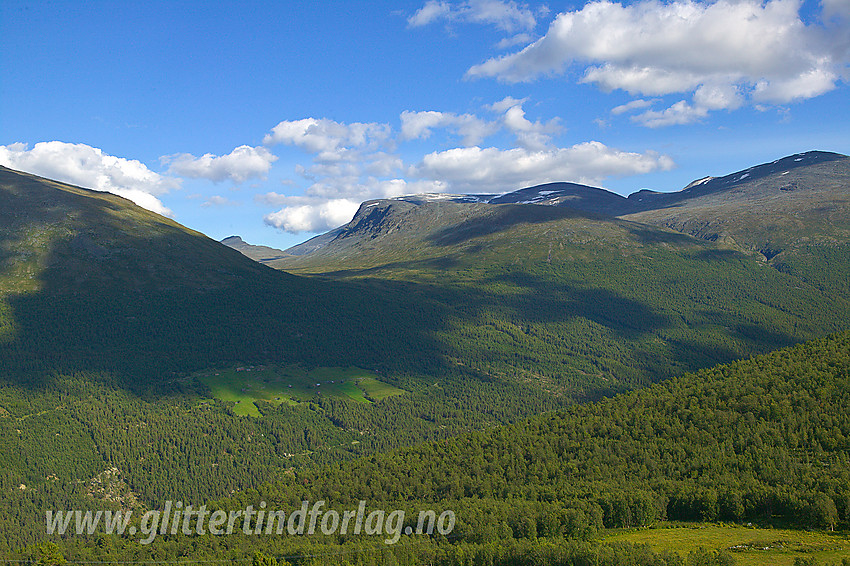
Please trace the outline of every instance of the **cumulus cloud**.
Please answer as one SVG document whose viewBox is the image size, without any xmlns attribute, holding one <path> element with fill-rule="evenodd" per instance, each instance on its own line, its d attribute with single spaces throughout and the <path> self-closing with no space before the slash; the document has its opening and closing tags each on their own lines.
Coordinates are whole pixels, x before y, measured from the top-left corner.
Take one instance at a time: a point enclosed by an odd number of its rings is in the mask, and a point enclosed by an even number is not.
<svg viewBox="0 0 850 566">
<path fill-rule="evenodd" d="M 835 88 L 848 63 L 847 3 L 843 0 L 823 0 L 825 23 L 804 23 L 799 16 L 800 0 L 720 0 L 713 2 L 690 0 L 646 0 L 625 6 L 608 0 L 598 0 L 587 4 L 580 10 L 558 14 L 544 36 L 520 51 L 491 59 L 469 69 L 468 77 L 494 77 L 507 82 L 530 81 L 540 76 L 562 73 L 573 64 L 585 65 L 582 81 L 595 84 L 604 90 L 620 89 L 635 95 L 666 95 L 676 93 L 695 93 L 707 89 L 724 94 L 711 105 L 695 98 L 690 107 L 694 116 L 711 110 L 738 108 L 748 97 L 757 102 L 785 103 L 817 96 Z M 681 105 L 668 113 L 688 114 Z"/>
<path fill-rule="evenodd" d="M 295 206 L 290 206 L 264 216 L 264 223 L 284 231 L 292 233 L 325 231 L 344 224 L 351 220 L 358 209 L 360 202 L 348 199 L 335 199 L 311 205 L 307 204 Z"/>
<path fill-rule="evenodd" d="M 833 59 L 845 62 L 845 71 L 844 78 L 848 77 L 846 71 L 847 63 L 850 58 L 850 4 L 845 0 L 821 0 L 822 10 L 822 15 L 824 22 L 826 39 L 825 43 Z"/>
<path fill-rule="evenodd" d="M 491 192 L 511 190 L 533 184 L 567 180 L 596 185 L 609 176 L 624 176 L 671 169 L 674 163 L 670 158 L 653 152 L 633 153 L 610 148 L 599 142 L 592 141 L 575 145 L 571 147 L 535 151 L 524 148 L 504 150 L 496 148 L 458 148 L 426 155 L 413 171 L 417 176 L 427 179 L 438 179 L 449 184 L 453 191 Z"/>
<path fill-rule="evenodd" d="M 268 172 L 273 164 L 278 158 L 264 147 L 252 147 L 243 145 L 234 149 L 230 154 L 218 156 L 209 153 L 197 158 L 191 154 L 185 153 L 162 157 L 161 162 L 169 164 L 169 173 L 192 178 L 201 178 L 210 180 L 214 182 L 220 182 L 228 179 L 236 183 L 241 183 L 251 178 L 263 178 Z"/>
<path fill-rule="evenodd" d="M 708 115 L 708 110 L 702 107 L 692 105 L 683 100 L 672 105 L 668 108 L 662 111 L 649 110 L 639 115 L 632 118 L 633 121 L 640 123 L 648 127 L 653 128 L 675 125 L 683 125 L 696 122 Z"/>
<path fill-rule="evenodd" d="M 401 140 L 427 139 L 435 128 L 447 128 L 460 135 L 465 145 L 476 145 L 497 131 L 499 126 L 470 114 L 464 114 L 460 115 L 452 113 L 433 111 L 424 111 L 418 112 L 404 111 L 401 115 Z"/>
<path fill-rule="evenodd" d="M 618 115 L 636 110 L 646 108 L 652 105 L 654 103 L 652 101 L 641 99 L 637 99 L 629 102 L 625 104 L 617 106 L 611 109 L 611 114 Z"/>
<path fill-rule="evenodd" d="M 815 97 L 835 89 L 837 76 L 833 71 L 821 68 L 812 68 L 798 75 L 786 78 L 770 80 L 764 79 L 757 82 L 754 89 L 753 98 L 757 102 L 780 103 L 792 102 Z"/>
<path fill-rule="evenodd" d="M 311 183 L 301 196 L 283 195 L 273 192 L 254 198 L 260 204 L 270 206 L 284 206 L 280 210 L 265 216 L 265 223 L 288 232 L 313 232 L 333 228 L 350 220 L 361 201 L 373 198 L 383 198 L 404 193 L 405 180 L 392 178 L 400 173 L 404 166 L 402 159 L 394 154 L 395 142 L 392 129 L 388 124 L 372 123 L 342 123 L 327 119 L 306 118 L 301 120 L 281 121 L 264 139 L 264 144 L 288 144 L 299 148 L 312 155 L 312 164 L 296 164 L 294 173 Z M 456 126 L 466 131 L 466 118 L 457 117 Z M 416 136 L 425 135 L 427 125 L 416 131 Z"/>
<path fill-rule="evenodd" d="M 408 18 L 408 25 L 412 27 L 418 27 L 427 25 L 444 18 L 448 18 L 452 14 L 453 8 L 449 2 L 433 0 L 429 0 L 425 5 Z"/>
<path fill-rule="evenodd" d="M 449 23 L 472 23 L 492 25 L 504 31 L 511 33 L 517 30 L 532 30 L 537 24 L 535 12 L 526 5 L 512 1 L 496 0 L 468 0 L 464 2 L 452 3 L 441 0 L 429 0 L 425 5 L 408 18 L 408 26 L 413 27 L 418 27 L 441 21 Z"/>
<path fill-rule="evenodd" d="M 558 133 L 562 130 L 557 117 L 545 123 L 538 121 L 532 122 L 526 118 L 526 114 L 522 107 L 527 99 L 517 99 L 509 96 L 502 100 L 488 107 L 495 112 L 502 112 L 501 122 L 506 129 L 514 135 L 519 145 L 529 150 L 542 150 L 550 145 L 551 135 Z"/>
<path fill-rule="evenodd" d="M 428 139 L 436 129 L 446 129 L 461 136 L 464 146 L 478 146 L 486 138 L 504 129 L 514 135 L 519 145 L 532 149 L 541 149 L 549 144 L 552 134 L 559 133 L 562 129 L 557 118 L 544 123 L 539 121 L 532 122 L 526 118 L 526 114 L 522 107 L 527 99 L 518 99 L 508 96 L 502 100 L 487 106 L 487 109 L 501 115 L 497 120 L 488 121 L 471 114 L 462 114 L 434 111 L 422 111 L 418 112 L 404 111 L 401 116 L 400 140 Z"/>
<path fill-rule="evenodd" d="M 523 44 L 527 44 L 533 40 L 532 36 L 527 33 L 521 33 L 510 37 L 505 38 L 501 40 L 496 44 L 496 48 L 502 50 L 510 48 L 519 45 Z"/>
<path fill-rule="evenodd" d="M 17 143 L 6 146 L 0 145 L 0 165 L 56 180 L 99 191 L 109 192 L 126 198 L 147 209 L 163 215 L 173 214 L 157 197 L 179 187 L 180 180 L 154 173 L 139 161 L 108 155 L 100 149 L 83 144 L 74 144 L 57 141 L 36 143 L 30 150 L 27 144 Z"/>
<path fill-rule="evenodd" d="M 390 125 L 375 123 L 342 123 L 327 119 L 306 118 L 301 120 L 280 122 L 263 140 L 264 145 L 284 144 L 293 145 L 316 155 L 319 161 L 337 161 L 347 159 L 356 159 L 357 154 L 354 150 L 361 150 L 378 147 L 390 138 L 391 130 Z"/>
<path fill-rule="evenodd" d="M 693 104 L 683 100 L 675 103 L 663 111 L 649 110 L 631 118 L 635 122 L 651 128 L 675 125 L 682 125 L 697 122 L 708 116 L 709 111 L 722 109 L 733 110 L 743 105 L 743 98 L 738 89 L 735 85 L 703 85 L 697 88 L 693 96 Z M 632 108 L 644 107 L 642 105 L 637 105 Z"/>
</svg>

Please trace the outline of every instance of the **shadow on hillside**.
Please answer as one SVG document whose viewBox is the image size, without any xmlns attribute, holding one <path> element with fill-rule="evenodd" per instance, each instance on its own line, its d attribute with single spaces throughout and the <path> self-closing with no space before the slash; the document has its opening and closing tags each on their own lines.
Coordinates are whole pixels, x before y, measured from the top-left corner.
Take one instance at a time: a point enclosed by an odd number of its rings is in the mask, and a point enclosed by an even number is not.
<svg viewBox="0 0 850 566">
<path fill-rule="evenodd" d="M 55 384 L 57 374 L 110 374 L 126 388 L 142 393 L 194 370 L 243 361 L 297 363 L 307 366 L 360 366 L 379 369 L 397 364 L 429 368 L 440 364 L 426 354 L 440 350 L 431 334 L 440 325 L 438 313 L 411 310 L 402 291 L 397 295 L 361 282 L 327 281 L 298 277 L 260 265 L 236 251 L 130 205 L 128 201 L 103 193 L 64 191 L 34 180 L 14 178 L 0 189 L 0 381 L 38 389 Z M 29 242 L 38 250 L 38 267 L 20 274 L 20 257 L 27 258 Z"/>
<path fill-rule="evenodd" d="M 645 225 L 628 222 L 625 226 L 633 238 L 643 245 L 650 245 L 663 243 L 678 246 L 690 246 L 703 243 L 693 237 L 683 233 L 670 230 L 664 230 Z"/>
<path fill-rule="evenodd" d="M 600 353 L 623 367 L 640 366 L 636 374 L 658 378 L 668 376 L 672 360 L 687 370 L 738 357 L 741 352 L 703 342 L 696 331 L 682 331 L 682 337 L 666 351 L 651 345 L 662 332 L 678 324 L 678 315 L 663 304 L 649 304 L 619 294 L 600 281 L 572 285 L 556 274 L 510 269 L 476 280 L 424 277 L 421 282 L 380 279 L 377 273 L 392 270 L 445 272 L 455 266 L 453 258 L 395 263 L 372 269 L 339 272 L 318 277 L 295 277 L 260 265 L 218 243 L 169 223 L 157 231 L 137 230 L 101 205 L 78 211 L 75 221 L 86 239 L 81 243 L 70 236 L 54 239 L 45 253 L 38 291 L 5 294 L 5 315 L 14 330 L 0 344 L 4 380 L 35 389 L 52 385 L 56 373 L 101 372 L 115 376 L 126 389 L 147 393 L 191 371 L 240 362 L 301 364 L 306 367 L 352 365 L 392 373 L 440 374 L 456 370 L 457 360 L 527 365 L 544 358 L 554 374 L 568 366 L 575 355 L 590 363 Z M 536 206 L 530 216 L 510 214 L 506 206 L 499 222 L 472 222 L 456 242 L 516 223 L 576 215 L 574 211 Z M 742 319 L 733 312 L 718 312 L 713 315 L 733 332 L 732 339 L 752 342 L 759 351 L 795 342 L 797 338 L 739 327 Z M 6 230 L 0 242 L 3 277 L 20 243 Z M 569 344 L 562 351 L 546 342 L 550 339 Z"/>
<path fill-rule="evenodd" d="M 505 296 L 491 296 L 484 299 L 478 308 L 485 308 L 486 303 L 492 303 L 496 309 L 503 309 L 511 313 L 512 317 L 523 322 L 538 323 L 561 322 L 574 317 L 584 318 L 607 329 L 615 336 L 626 339 L 635 338 L 643 334 L 654 332 L 671 324 L 669 316 L 659 312 L 651 306 L 622 296 L 608 289 L 567 285 L 524 272 L 508 272 L 495 278 L 502 283 L 506 283 L 525 292 Z"/>
<path fill-rule="evenodd" d="M 568 218 L 587 217 L 585 218 L 612 220 L 608 217 L 601 216 L 564 207 L 504 204 L 491 206 L 493 210 L 487 215 L 479 216 L 456 225 L 443 229 L 429 236 L 428 241 L 439 246 L 450 246 L 509 229 L 517 225 L 526 223 L 533 224 Z"/>
<path fill-rule="evenodd" d="M 742 252 L 730 249 L 706 249 L 699 252 L 696 257 L 702 261 L 713 262 L 724 262 L 743 259 L 747 257 Z"/>
</svg>

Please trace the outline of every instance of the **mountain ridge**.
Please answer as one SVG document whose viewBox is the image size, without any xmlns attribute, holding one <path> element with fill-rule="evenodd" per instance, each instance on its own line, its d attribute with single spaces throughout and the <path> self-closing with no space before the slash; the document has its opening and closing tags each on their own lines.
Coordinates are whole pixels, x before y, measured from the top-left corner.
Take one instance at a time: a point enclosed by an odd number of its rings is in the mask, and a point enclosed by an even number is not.
<svg viewBox="0 0 850 566">
<path fill-rule="evenodd" d="M 390 227 L 381 225 L 381 219 L 396 219 L 417 207 L 423 211 L 432 208 L 431 219 L 449 232 L 452 228 L 447 216 L 439 213 L 454 205 L 466 207 L 468 217 L 478 214 L 489 206 L 524 206 L 533 205 L 567 209 L 591 216 L 618 218 L 671 230 L 705 240 L 722 242 L 725 246 L 771 261 L 784 250 L 795 245 L 850 241 L 850 224 L 845 219 L 850 217 L 850 157 L 830 152 L 812 151 L 789 156 L 720 177 L 706 177 L 694 181 L 681 190 L 669 193 L 641 190 L 624 197 L 603 189 L 574 183 L 547 183 L 499 195 L 414 195 L 364 201 L 350 222 L 283 251 L 286 255 L 267 264 L 276 268 L 295 269 L 312 257 L 352 253 L 352 237 L 359 236 L 364 246 Z M 795 225 L 807 225 L 811 234 L 795 234 Z M 424 224 L 416 229 L 429 231 Z M 738 224 L 729 218 L 742 218 Z"/>
</svg>

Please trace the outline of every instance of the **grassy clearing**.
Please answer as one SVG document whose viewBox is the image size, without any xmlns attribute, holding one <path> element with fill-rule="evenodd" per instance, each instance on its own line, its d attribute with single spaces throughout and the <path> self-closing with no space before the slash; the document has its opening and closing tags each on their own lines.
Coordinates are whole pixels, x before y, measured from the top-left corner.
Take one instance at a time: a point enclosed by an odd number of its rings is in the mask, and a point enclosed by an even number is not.
<svg viewBox="0 0 850 566">
<path fill-rule="evenodd" d="M 373 377 L 365 376 L 360 378 L 356 382 L 357 386 L 363 393 L 366 399 L 375 402 L 394 395 L 398 395 L 404 393 L 404 391 L 391 385 L 381 381 Z"/>
<path fill-rule="evenodd" d="M 356 367 L 343 368 L 323 367 L 307 371 L 296 367 L 260 366 L 247 366 L 207 371 L 197 375 L 198 379 L 208 386 L 216 399 L 234 403 L 234 411 L 237 415 L 260 417 L 255 401 L 267 401 L 274 404 L 287 403 L 294 404 L 310 400 L 319 395 L 350 400 L 365 404 L 381 400 L 389 396 L 405 392 L 379 380 L 376 374 Z"/>
<path fill-rule="evenodd" d="M 850 557 L 850 535 L 843 533 L 750 527 L 741 525 L 715 524 L 694 524 L 685 526 L 662 525 L 651 528 L 615 532 L 606 537 L 606 542 L 648 543 L 655 551 L 668 550 L 677 552 L 683 556 L 701 547 L 710 550 L 726 549 L 731 552 L 737 564 L 743 566 L 793 566 L 796 557 L 812 557 L 820 564 L 840 564 L 842 559 Z"/>
</svg>

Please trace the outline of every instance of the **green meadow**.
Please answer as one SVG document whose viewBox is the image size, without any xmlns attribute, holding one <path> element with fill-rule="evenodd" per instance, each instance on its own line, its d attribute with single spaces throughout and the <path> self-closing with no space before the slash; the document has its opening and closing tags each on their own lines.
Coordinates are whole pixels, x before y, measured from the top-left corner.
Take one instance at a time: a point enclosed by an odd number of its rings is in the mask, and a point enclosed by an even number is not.
<svg viewBox="0 0 850 566">
<path fill-rule="evenodd" d="M 355 367 L 323 367 L 307 370 L 293 366 L 246 365 L 202 372 L 195 376 L 209 388 L 213 397 L 222 401 L 234 403 L 234 411 L 237 415 L 259 417 L 260 413 L 255 401 L 265 401 L 274 404 L 286 403 L 295 404 L 313 399 L 319 395 L 367 404 L 379 401 L 389 396 L 403 394 L 403 390 L 381 381 L 375 373 Z"/>
<path fill-rule="evenodd" d="M 843 558 L 850 558 L 850 536 L 846 533 L 764 528 L 726 524 L 696 524 L 678 525 L 663 525 L 650 528 L 620 531 L 605 538 L 605 542 L 624 542 L 649 545 L 657 552 L 667 550 L 676 552 L 683 556 L 700 548 L 716 551 L 725 550 L 731 553 L 738 566 L 793 566 L 796 558 L 813 559 L 819 564 L 840 564 Z"/>
</svg>

